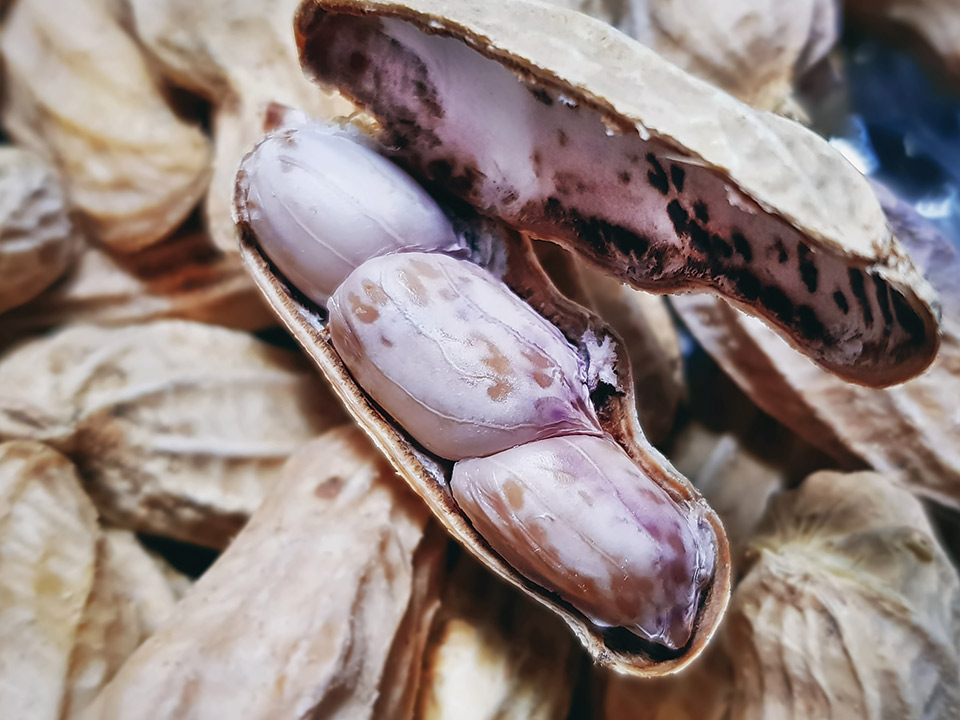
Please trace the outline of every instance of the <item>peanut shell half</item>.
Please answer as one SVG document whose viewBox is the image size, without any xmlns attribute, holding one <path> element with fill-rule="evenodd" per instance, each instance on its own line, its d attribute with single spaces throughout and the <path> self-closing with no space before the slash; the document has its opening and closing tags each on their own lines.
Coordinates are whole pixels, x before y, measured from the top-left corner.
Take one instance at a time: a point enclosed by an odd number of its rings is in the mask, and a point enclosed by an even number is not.
<svg viewBox="0 0 960 720">
<path fill-rule="evenodd" d="M 622 345 L 598 317 L 561 296 L 538 265 L 529 242 L 489 221 L 474 217 L 467 231 L 461 219 L 454 226 L 471 238 L 475 261 L 479 261 L 563 333 L 576 348 L 594 374 L 591 399 L 603 429 L 612 434 L 643 472 L 661 486 L 682 509 L 700 514 L 716 536 L 716 558 L 713 579 L 701 598 L 692 638 L 683 649 L 674 654 L 615 631 L 607 632 L 591 624 L 582 613 L 521 575 L 490 548 L 459 509 L 448 488 L 453 464 L 434 455 L 415 443 L 397 423 L 373 403 L 354 380 L 330 341 L 326 313 L 280 276 L 260 250 L 249 221 L 245 178 L 240 174 L 235 210 L 243 259 L 273 309 L 324 374 L 343 404 L 413 489 L 421 496 L 449 533 L 476 556 L 489 569 L 561 616 L 596 660 L 625 672 L 641 675 L 659 675 L 679 669 L 697 655 L 711 637 L 723 613 L 730 589 L 729 550 L 720 522 L 695 491 L 646 440 L 637 419 L 628 358 Z"/>
<path fill-rule="evenodd" d="M 410 172 L 527 234 L 560 243 L 627 283 L 658 292 L 713 291 L 761 317 L 822 366 L 850 381 L 883 387 L 914 376 L 930 364 L 938 346 L 936 294 L 897 242 L 867 182 L 835 149 L 799 124 L 752 109 L 678 69 L 638 43 L 585 15 L 526 0 L 489 3 L 440 0 L 308 0 L 300 8 L 295 28 L 304 67 L 325 86 L 337 88 L 380 122 L 379 139 Z"/>
</svg>

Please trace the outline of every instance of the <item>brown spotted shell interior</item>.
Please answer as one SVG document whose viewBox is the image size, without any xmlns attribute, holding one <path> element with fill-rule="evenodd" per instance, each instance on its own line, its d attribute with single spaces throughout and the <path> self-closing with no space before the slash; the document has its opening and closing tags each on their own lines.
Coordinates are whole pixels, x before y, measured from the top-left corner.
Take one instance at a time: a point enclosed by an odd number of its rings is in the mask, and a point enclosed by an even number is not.
<svg viewBox="0 0 960 720">
<path fill-rule="evenodd" d="M 695 490 L 645 439 L 636 415 L 633 386 L 628 359 L 620 341 L 600 319 L 560 294 L 538 264 L 528 240 L 477 216 L 472 224 L 483 236 L 500 238 L 486 244 L 494 248 L 479 261 L 565 334 L 587 361 L 605 362 L 612 372 L 604 374 L 616 384 L 599 381 L 591 397 L 602 424 L 643 470 L 681 505 L 704 515 L 716 535 L 717 559 L 713 580 L 702 595 L 693 635 L 688 645 L 676 654 L 642 641 L 625 631 L 602 631 L 569 604 L 522 577 L 493 552 L 457 507 L 448 488 L 453 463 L 429 454 L 375 405 L 354 380 L 331 344 L 326 324 L 326 313 L 291 286 L 262 253 L 248 221 L 244 177 L 240 173 L 235 211 L 243 261 L 271 306 L 326 377 L 347 409 L 453 536 L 476 555 L 491 570 L 560 615 L 564 619 L 596 661 L 631 674 L 654 676 L 676 671 L 696 657 L 716 630 L 728 602 L 731 584 L 729 547 L 720 520 Z"/>
<path fill-rule="evenodd" d="M 587 18 L 523 0 L 510 0 L 490 14 L 478 3 L 414 0 L 400 4 L 375 0 L 308 0 L 300 9 L 296 27 L 304 68 L 323 84 L 336 87 L 380 122 L 380 140 L 397 161 L 425 183 L 438 186 L 528 235 L 560 243 L 594 265 L 639 288 L 659 292 L 714 291 L 760 317 L 821 366 L 851 382 L 880 387 L 902 381 L 924 370 L 938 347 L 936 295 L 893 236 L 866 181 L 823 140 L 795 124 L 753 110 L 668 65 L 641 46 Z M 531 25 L 510 29 L 504 19 L 512 14 Z M 578 75 L 567 55 L 589 69 Z M 622 87 L 605 82 L 605 74 L 622 81 Z M 617 106 L 615 95 L 630 96 Z"/>
</svg>

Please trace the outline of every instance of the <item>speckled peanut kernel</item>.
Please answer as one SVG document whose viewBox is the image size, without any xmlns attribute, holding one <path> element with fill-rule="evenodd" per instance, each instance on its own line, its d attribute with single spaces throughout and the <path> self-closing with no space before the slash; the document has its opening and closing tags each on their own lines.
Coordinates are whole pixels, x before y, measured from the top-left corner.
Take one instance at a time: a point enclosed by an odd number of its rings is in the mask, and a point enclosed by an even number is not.
<svg viewBox="0 0 960 720">
<path fill-rule="evenodd" d="M 353 272 L 331 297 L 329 305 L 331 341 L 360 386 L 423 446 L 441 457 L 454 460 L 488 455 L 531 440 L 571 433 L 600 433 L 600 428 L 588 396 L 584 363 L 559 331 L 486 271 L 468 262 L 437 254 L 405 253 L 372 259 Z"/>
<path fill-rule="evenodd" d="M 715 551 L 713 534 L 696 516 L 678 506 L 662 488 L 645 476 L 621 448 L 608 438 L 574 435 L 537 441 L 485 458 L 466 460 L 455 464 L 451 486 L 456 501 L 478 531 L 502 557 L 526 577 L 561 596 L 601 627 L 623 627 L 642 637 L 672 649 L 682 648 L 689 640 L 701 590 L 711 577 Z"/>
</svg>

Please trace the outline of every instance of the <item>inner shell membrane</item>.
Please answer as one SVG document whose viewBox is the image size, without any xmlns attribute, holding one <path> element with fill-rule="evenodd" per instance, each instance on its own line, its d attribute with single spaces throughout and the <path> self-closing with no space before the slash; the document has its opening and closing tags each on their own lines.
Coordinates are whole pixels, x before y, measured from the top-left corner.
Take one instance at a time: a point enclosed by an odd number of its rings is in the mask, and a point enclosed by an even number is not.
<svg viewBox="0 0 960 720">
<path fill-rule="evenodd" d="M 306 61 L 323 81 L 336 85 L 378 118 L 384 131 L 381 139 L 411 172 L 523 231 L 568 246 L 637 287 L 656 291 L 713 290 L 766 319 L 811 357 L 840 375 L 856 364 L 858 380 L 915 355 L 926 342 L 924 322 L 901 295 L 881 277 L 807 244 L 803 235 L 778 217 L 766 213 L 753 201 L 713 172 L 659 141 L 610 129 L 599 113 L 553 90 L 531 84 L 456 39 L 424 33 L 406 21 L 326 14 L 308 41 Z"/>
</svg>

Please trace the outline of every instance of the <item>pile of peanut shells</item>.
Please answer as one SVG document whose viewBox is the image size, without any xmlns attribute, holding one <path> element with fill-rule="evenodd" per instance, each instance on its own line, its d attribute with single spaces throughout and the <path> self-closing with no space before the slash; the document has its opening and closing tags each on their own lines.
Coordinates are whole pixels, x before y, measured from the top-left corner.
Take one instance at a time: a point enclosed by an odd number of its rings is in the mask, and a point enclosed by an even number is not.
<svg viewBox="0 0 960 720">
<path fill-rule="evenodd" d="M 955 247 L 885 187 L 869 185 L 830 147 L 799 128 L 811 116 L 809 78 L 843 69 L 835 48 L 843 22 L 906 44 L 945 85 L 956 83 L 960 11 L 947 0 L 865 2 L 664 0 L 472 3 L 448 1 L 266 0 L 11 0 L 0 4 L 4 147 L 0 153 L 0 655 L 0 716 L 20 718 L 791 718 L 960 718 L 960 258 Z M 583 361 L 600 429 L 677 503 L 707 517 L 718 548 L 689 639 L 665 650 L 589 622 L 577 605 L 520 572 L 459 513 L 449 491 L 450 469 L 358 386 L 329 339 L 328 316 L 264 257 L 235 184 L 241 161 L 268 132 L 280 132 L 293 115 L 364 134 L 465 219 L 472 257 L 563 333 Z M 462 51 L 443 45 L 443 63 L 407 52 L 436 42 L 465 44 L 491 65 L 456 74 Z M 617 194 L 635 181 L 649 235 L 631 229 Z M 408 97 L 382 78 L 397 70 L 393 54 L 424 72 Z M 512 161 L 519 137 L 531 140 L 532 181 L 503 189 L 527 170 Z M 584 176 L 575 150 L 591 112 L 598 115 Z M 640 142 L 646 150 L 625 169 L 614 165 Z M 599 591 L 590 607 L 615 606 L 617 598 Z M 468 134 L 449 119 L 476 120 Z M 512 107 L 512 82 L 525 104 Z M 796 278 L 776 269 L 797 263 Z"/>
</svg>

